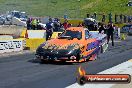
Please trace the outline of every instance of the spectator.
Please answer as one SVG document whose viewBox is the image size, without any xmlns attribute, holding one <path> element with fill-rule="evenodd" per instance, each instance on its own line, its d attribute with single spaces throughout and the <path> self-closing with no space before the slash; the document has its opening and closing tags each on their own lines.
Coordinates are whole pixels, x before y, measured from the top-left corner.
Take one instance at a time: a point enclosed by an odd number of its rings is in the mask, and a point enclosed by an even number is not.
<svg viewBox="0 0 132 88">
<path fill-rule="evenodd" d="M 40 23 L 39 19 L 36 19 L 37 23 L 36 24 L 37 31 L 38 30 L 41 28 L 39 24 Z"/>
<path fill-rule="evenodd" d="M 127 18 L 125 14 L 124 16 L 124 23 L 128 22 L 127 21 Z"/>
<path fill-rule="evenodd" d="M 32 21 L 32 27 L 34 31 L 36 29 L 37 21 L 38 20 L 34 19 Z"/>
<path fill-rule="evenodd" d="M 114 31 L 113 24 L 111 23 L 108 24 L 107 35 L 107 45 L 109 42 L 109 40 L 111 36 L 112 46 L 114 46 L 114 42 L 113 33 Z"/>
<path fill-rule="evenodd" d="M 94 24 L 94 26 L 93 31 L 97 31 L 98 30 L 97 25 Z"/>
<path fill-rule="evenodd" d="M 113 25 L 114 31 L 113 36 L 114 34 L 114 38 L 118 38 L 118 30 L 116 25 Z"/>
<path fill-rule="evenodd" d="M 65 22 L 63 24 L 64 29 L 67 29 L 68 27 L 68 21 L 66 19 Z"/>
<path fill-rule="evenodd" d="M 97 18 L 97 13 L 95 11 L 94 16 L 95 21 Z"/>
<path fill-rule="evenodd" d="M 59 21 L 55 21 L 54 24 L 54 31 L 57 32 L 60 28 L 60 22 Z"/>
<path fill-rule="evenodd" d="M 117 19 L 118 15 L 116 13 L 115 15 L 115 23 L 117 23 Z"/>
<path fill-rule="evenodd" d="M 90 15 L 92 16 L 90 17 L 94 19 L 94 15 Z"/>
<path fill-rule="evenodd" d="M 52 22 L 52 19 L 49 15 L 49 22 Z"/>
<path fill-rule="evenodd" d="M 29 17 L 26 22 L 27 26 L 27 30 L 30 30 L 31 28 L 31 19 Z"/>
<path fill-rule="evenodd" d="M 118 37 L 120 40 L 120 27 L 118 27 Z"/>
<path fill-rule="evenodd" d="M 88 26 L 89 31 L 94 31 L 94 24 L 91 24 L 89 25 Z"/>
<path fill-rule="evenodd" d="M 101 22 L 98 22 L 98 23 L 99 28 L 102 24 Z"/>
<path fill-rule="evenodd" d="M 87 14 L 87 18 L 91 17 L 90 16 L 90 14 Z"/>
<path fill-rule="evenodd" d="M 128 16 L 128 22 L 130 23 L 132 19 L 131 16 Z"/>
<path fill-rule="evenodd" d="M 112 13 L 110 11 L 109 16 L 109 23 L 112 23 Z"/>
<path fill-rule="evenodd" d="M 102 32 L 106 33 L 106 30 L 103 24 L 101 24 L 101 27 L 99 29 L 99 33 L 104 33 Z"/>
<path fill-rule="evenodd" d="M 30 21 L 31 27 L 31 29 L 33 29 L 33 25 L 32 24 L 33 18 L 30 18 L 31 23 Z"/>
<path fill-rule="evenodd" d="M 73 25 L 70 23 L 69 22 L 67 28 L 71 27 Z"/>
<path fill-rule="evenodd" d="M 105 22 L 105 18 L 106 18 L 104 13 L 102 16 L 102 22 Z"/>
<path fill-rule="evenodd" d="M 121 15 L 120 13 L 120 23 L 122 23 L 123 17 L 122 13 Z"/>
</svg>

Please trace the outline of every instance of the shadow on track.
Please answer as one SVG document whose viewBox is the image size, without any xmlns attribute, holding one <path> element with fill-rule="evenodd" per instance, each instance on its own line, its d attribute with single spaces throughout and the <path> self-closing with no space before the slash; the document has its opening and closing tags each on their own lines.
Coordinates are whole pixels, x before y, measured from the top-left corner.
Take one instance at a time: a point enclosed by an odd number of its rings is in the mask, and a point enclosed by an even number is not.
<svg viewBox="0 0 132 88">
<path fill-rule="evenodd" d="M 69 62 L 57 61 L 43 61 L 43 62 L 37 59 L 30 59 L 32 60 L 28 60 L 28 62 L 35 63 L 43 64 L 47 64 L 60 65 L 77 65 L 82 63 L 73 63 Z"/>
</svg>

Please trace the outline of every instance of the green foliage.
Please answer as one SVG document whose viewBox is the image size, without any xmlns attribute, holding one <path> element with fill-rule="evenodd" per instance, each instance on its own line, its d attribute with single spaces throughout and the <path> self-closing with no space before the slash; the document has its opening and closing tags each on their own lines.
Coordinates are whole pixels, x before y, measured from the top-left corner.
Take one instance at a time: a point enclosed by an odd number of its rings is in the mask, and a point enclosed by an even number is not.
<svg viewBox="0 0 132 88">
<path fill-rule="evenodd" d="M 129 0 L 79 0 L 81 1 L 75 0 L 0 0 L 0 13 L 5 13 L 7 11 L 13 10 L 17 10 L 26 11 L 29 15 L 38 16 L 50 16 L 59 17 L 63 17 L 64 14 L 66 14 L 71 18 L 82 18 L 86 17 L 86 14 L 89 13 L 93 14 L 95 11 L 98 14 L 103 14 L 101 13 L 109 14 L 107 13 L 112 12 L 112 14 L 121 14 L 131 15 L 132 13 L 132 7 L 127 7 L 126 5 L 128 1 Z"/>
</svg>

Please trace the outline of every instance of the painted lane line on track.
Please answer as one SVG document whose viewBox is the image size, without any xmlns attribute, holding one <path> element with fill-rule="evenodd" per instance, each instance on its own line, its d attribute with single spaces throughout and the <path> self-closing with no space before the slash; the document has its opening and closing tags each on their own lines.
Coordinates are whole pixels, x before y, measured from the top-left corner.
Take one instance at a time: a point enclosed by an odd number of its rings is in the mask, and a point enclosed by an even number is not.
<svg viewBox="0 0 132 88">
<path fill-rule="evenodd" d="M 127 61 L 113 67 L 98 73 L 99 74 L 128 74 L 132 75 L 132 59 L 131 59 Z M 65 88 L 110 88 L 115 85 L 117 84 L 86 84 L 82 86 L 81 86 L 77 83 L 75 83 Z"/>
</svg>

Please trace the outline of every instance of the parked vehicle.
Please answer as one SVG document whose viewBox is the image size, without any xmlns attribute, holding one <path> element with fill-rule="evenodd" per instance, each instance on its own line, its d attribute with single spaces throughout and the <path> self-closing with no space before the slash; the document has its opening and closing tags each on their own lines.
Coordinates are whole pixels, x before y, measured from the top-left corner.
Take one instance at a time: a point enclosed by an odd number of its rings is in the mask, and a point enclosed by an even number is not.
<svg viewBox="0 0 132 88">
<path fill-rule="evenodd" d="M 121 32 L 128 33 L 128 35 L 131 35 L 132 33 L 132 24 L 126 24 L 128 25 L 124 25 L 122 28 Z"/>
</svg>

